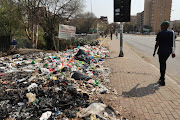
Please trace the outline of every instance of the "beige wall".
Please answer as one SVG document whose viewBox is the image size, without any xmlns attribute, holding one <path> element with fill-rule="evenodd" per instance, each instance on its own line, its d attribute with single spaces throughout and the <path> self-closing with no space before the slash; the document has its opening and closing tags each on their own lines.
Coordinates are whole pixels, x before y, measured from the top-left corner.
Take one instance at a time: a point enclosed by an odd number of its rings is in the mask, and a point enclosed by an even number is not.
<svg viewBox="0 0 180 120">
<path fill-rule="evenodd" d="M 145 0 L 144 5 L 144 18 L 143 25 L 146 25 L 150 26 L 150 20 L 151 16 L 150 18 L 151 14 L 151 10 L 152 12 L 151 8 L 151 4 L 152 0 Z"/>
</svg>

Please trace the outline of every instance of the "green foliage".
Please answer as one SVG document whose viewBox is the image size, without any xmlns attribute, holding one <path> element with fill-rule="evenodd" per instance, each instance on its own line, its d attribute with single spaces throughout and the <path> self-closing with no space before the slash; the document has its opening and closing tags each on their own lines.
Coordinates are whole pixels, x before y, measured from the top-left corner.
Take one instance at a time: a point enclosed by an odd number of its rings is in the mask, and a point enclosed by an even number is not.
<svg viewBox="0 0 180 120">
<path fill-rule="evenodd" d="M 124 27 L 124 31 L 127 32 L 133 31 L 133 25 L 127 24 L 125 24 Z"/>
<path fill-rule="evenodd" d="M 90 41 L 89 43 L 91 46 L 95 46 L 99 44 L 99 41 L 97 40 L 92 40 L 94 41 Z"/>
<path fill-rule="evenodd" d="M 64 50 L 68 47 L 67 46 L 71 45 L 76 46 L 81 46 L 89 44 L 92 46 L 95 46 L 99 44 L 99 41 L 97 40 L 88 41 L 86 38 L 77 38 L 79 39 L 65 40 L 60 40 L 60 45 L 59 43 L 60 49 L 60 50 Z"/>
<path fill-rule="evenodd" d="M 97 17 L 92 13 L 87 12 L 89 13 L 87 13 L 79 14 L 77 15 L 71 20 L 70 25 L 77 27 L 76 28 L 76 33 L 78 34 L 85 33 L 89 33 L 89 29 L 93 27 L 96 27 L 92 25 L 97 21 Z"/>
<path fill-rule="evenodd" d="M 120 30 L 120 25 L 116 23 L 112 23 L 108 25 L 108 30 L 107 28 L 106 35 L 109 31 L 109 30 L 113 33 L 115 33 L 115 31 Z"/>
<path fill-rule="evenodd" d="M 143 28 L 148 29 L 152 29 L 152 27 L 148 25 L 144 25 Z"/>
<path fill-rule="evenodd" d="M 32 47 L 30 42 L 26 36 L 24 37 L 17 37 L 16 40 L 18 44 L 17 43 L 17 48 L 22 48 L 26 49 L 27 48 L 31 48 Z"/>
<path fill-rule="evenodd" d="M 17 43 L 17 48 L 31 48 L 32 47 L 30 42 L 26 35 L 25 31 L 23 30 L 25 29 L 19 29 L 19 31 L 18 29 L 16 33 L 13 37 L 13 39 L 17 39 L 16 40 L 18 44 Z"/>
<path fill-rule="evenodd" d="M 78 46 L 82 46 L 88 44 L 88 42 L 86 38 L 79 38 L 74 40 L 74 45 Z"/>
<path fill-rule="evenodd" d="M 17 7 L 15 3 L 11 0 L 1 0 L 0 3 L 0 32 L 1 30 L 0 34 L 3 35 L 1 34 L 5 35 L 9 35 L 11 38 L 12 40 L 12 37 L 15 33 L 16 35 L 16 33 L 21 26 L 19 21 L 16 19 L 19 18 L 19 15 L 17 11 Z"/>
<path fill-rule="evenodd" d="M 42 27 L 39 26 L 38 40 L 37 47 L 39 49 L 44 49 L 45 51 L 46 47 L 46 43 L 44 39 L 44 32 L 42 28 Z"/>
</svg>

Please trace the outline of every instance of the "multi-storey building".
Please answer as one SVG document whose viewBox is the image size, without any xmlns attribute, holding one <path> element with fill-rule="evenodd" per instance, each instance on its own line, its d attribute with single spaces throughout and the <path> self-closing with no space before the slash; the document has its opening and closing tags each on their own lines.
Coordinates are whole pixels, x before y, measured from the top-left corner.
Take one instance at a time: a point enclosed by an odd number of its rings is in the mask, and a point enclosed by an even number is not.
<svg viewBox="0 0 180 120">
<path fill-rule="evenodd" d="M 176 33 L 177 31 L 179 35 L 180 31 L 180 20 L 174 20 L 173 24 L 173 28 Z"/>
<path fill-rule="evenodd" d="M 172 4 L 172 0 L 145 0 L 144 9 L 144 20 L 143 25 L 147 25 L 151 28 L 153 32 L 158 33 L 160 29 L 160 26 L 159 26 L 162 22 L 166 20 L 169 21 L 170 21 L 171 8 Z"/>
<path fill-rule="evenodd" d="M 139 32 L 142 32 L 143 26 L 144 14 L 144 10 L 143 12 L 137 13 L 137 28 Z"/>
<path fill-rule="evenodd" d="M 137 16 L 131 16 L 130 23 L 131 25 L 136 26 L 137 24 Z"/>
</svg>

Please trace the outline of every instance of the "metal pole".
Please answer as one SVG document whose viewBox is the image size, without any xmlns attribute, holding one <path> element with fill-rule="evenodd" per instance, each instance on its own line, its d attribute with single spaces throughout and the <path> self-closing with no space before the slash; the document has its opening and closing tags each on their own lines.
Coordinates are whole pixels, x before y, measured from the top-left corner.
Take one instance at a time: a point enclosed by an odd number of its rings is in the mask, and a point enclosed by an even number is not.
<svg viewBox="0 0 180 120">
<path fill-rule="evenodd" d="M 92 16 L 92 0 L 90 0 L 91 6 L 91 18 Z"/>
<path fill-rule="evenodd" d="M 124 23 L 120 22 L 120 50 L 119 57 L 124 57 L 123 50 L 123 24 Z"/>
</svg>

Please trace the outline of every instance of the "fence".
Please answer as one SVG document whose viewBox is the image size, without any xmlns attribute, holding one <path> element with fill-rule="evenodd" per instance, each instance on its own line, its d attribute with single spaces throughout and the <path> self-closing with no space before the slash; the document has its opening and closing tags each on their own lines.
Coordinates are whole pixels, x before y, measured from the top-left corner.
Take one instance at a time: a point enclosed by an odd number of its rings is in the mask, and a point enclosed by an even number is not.
<svg viewBox="0 0 180 120">
<path fill-rule="evenodd" d="M 10 37 L 11 36 L 0 36 L 0 51 L 4 51 L 9 50 L 11 42 Z"/>
</svg>

